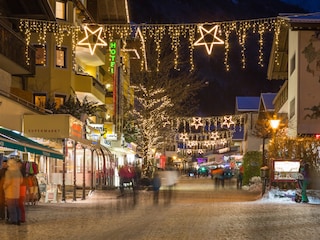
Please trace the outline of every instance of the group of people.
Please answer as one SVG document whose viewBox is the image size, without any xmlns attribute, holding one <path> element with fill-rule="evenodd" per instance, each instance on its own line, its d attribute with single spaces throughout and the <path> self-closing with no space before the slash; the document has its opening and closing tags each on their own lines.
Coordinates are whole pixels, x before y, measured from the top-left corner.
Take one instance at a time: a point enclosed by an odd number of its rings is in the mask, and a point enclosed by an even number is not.
<svg viewBox="0 0 320 240">
<path fill-rule="evenodd" d="M 170 204 L 172 198 L 173 188 L 177 183 L 178 179 L 178 173 L 176 170 L 170 169 L 165 169 L 167 170 L 156 171 L 152 179 L 152 184 L 154 195 L 153 193 L 153 198 L 154 204 L 158 204 L 159 200 L 159 192 L 161 187 L 164 188 L 164 203 L 166 204 Z"/>
<path fill-rule="evenodd" d="M 171 201 L 173 188 L 176 184 L 178 180 L 178 173 L 176 170 L 167 168 L 168 169 L 159 169 L 153 172 L 153 176 L 150 178 L 150 182 L 146 183 L 141 183 L 142 172 L 138 166 L 134 167 L 126 163 L 126 164 L 119 169 L 120 185 L 120 192 L 122 197 L 124 194 L 124 189 L 126 185 L 131 188 L 132 187 L 134 193 L 139 189 L 140 185 L 145 185 L 147 186 L 152 185 L 153 194 L 153 198 L 154 204 L 158 204 L 159 200 L 159 196 L 160 188 L 164 189 L 163 190 L 164 196 L 164 203 L 168 205 Z"/>
<path fill-rule="evenodd" d="M 23 170 L 22 163 L 20 159 L 13 157 L 8 158 L 10 159 L 4 159 L 0 171 L 0 219 L 5 220 L 7 224 L 11 224 L 18 225 L 26 221 L 25 206 L 25 200 L 26 196 L 27 186 L 25 175 L 25 171 Z"/>
</svg>

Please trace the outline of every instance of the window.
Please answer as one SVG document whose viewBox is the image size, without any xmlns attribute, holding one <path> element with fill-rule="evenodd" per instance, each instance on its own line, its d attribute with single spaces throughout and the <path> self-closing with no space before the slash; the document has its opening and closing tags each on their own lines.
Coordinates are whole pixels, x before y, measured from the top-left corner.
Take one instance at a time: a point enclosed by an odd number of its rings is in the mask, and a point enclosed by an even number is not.
<svg viewBox="0 0 320 240">
<path fill-rule="evenodd" d="M 46 94 L 40 93 L 35 93 L 34 96 L 34 103 L 37 107 L 45 109 L 47 97 Z"/>
<path fill-rule="evenodd" d="M 290 101 L 290 116 L 289 114 L 290 118 L 291 119 L 295 114 L 295 97 L 294 99 Z"/>
<path fill-rule="evenodd" d="M 34 45 L 34 46 L 36 50 L 36 65 L 41 66 L 46 66 L 46 46 L 44 45 Z"/>
<path fill-rule="evenodd" d="M 66 20 L 66 3 L 63 1 L 56 1 L 56 12 L 55 10 L 56 18 L 59 19 Z"/>
<path fill-rule="evenodd" d="M 56 47 L 56 67 L 62 68 L 66 68 L 67 67 L 66 64 L 66 54 L 67 48 L 63 47 Z"/>
<path fill-rule="evenodd" d="M 62 95 L 56 94 L 54 98 L 55 106 L 56 109 L 60 108 L 60 106 L 64 104 L 66 96 L 64 95 Z"/>
<path fill-rule="evenodd" d="M 295 61 L 296 63 L 295 57 L 295 53 L 290 60 L 290 75 L 294 72 L 295 68 Z"/>
</svg>

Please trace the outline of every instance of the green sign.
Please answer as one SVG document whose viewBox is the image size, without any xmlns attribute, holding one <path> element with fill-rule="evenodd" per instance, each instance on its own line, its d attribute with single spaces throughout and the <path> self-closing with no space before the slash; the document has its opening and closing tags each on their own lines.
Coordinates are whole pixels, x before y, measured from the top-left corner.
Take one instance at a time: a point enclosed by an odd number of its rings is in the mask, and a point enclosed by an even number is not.
<svg viewBox="0 0 320 240">
<path fill-rule="evenodd" d="M 116 42 L 110 42 L 109 46 L 110 46 L 110 71 L 113 75 L 114 73 L 114 69 L 116 62 Z"/>
</svg>

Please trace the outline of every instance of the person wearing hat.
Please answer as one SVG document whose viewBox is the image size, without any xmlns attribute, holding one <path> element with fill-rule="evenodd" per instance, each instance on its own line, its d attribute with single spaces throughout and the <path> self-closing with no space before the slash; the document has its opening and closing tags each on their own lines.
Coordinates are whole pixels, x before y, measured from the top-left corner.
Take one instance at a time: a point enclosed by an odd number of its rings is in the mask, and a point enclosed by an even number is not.
<svg viewBox="0 0 320 240">
<path fill-rule="evenodd" d="M 23 180 L 22 175 L 17 162 L 15 158 L 10 158 L 8 161 L 8 167 L 5 173 L 4 183 L 3 186 L 5 194 L 5 199 L 7 206 L 9 215 L 9 219 L 6 223 L 11 224 L 20 225 L 20 210 L 19 206 L 20 188 L 21 183 L 22 184 Z"/>
<path fill-rule="evenodd" d="M 7 158 L 4 158 L 2 162 L 2 163 L 0 171 L 0 220 L 4 220 L 6 216 L 5 211 L 5 195 L 3 185 L 4 183 L 5 173 L 7 169 Z"/>
</svg>

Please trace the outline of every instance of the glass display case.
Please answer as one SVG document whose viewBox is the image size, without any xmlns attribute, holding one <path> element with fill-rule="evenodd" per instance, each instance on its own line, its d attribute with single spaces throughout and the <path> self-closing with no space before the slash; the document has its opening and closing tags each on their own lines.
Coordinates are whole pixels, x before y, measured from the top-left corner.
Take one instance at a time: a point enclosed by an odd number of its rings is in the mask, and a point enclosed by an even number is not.
<svg viewBox="0 0 320 240">
<path fill-rule="evenodd" d="M 273 160 L 272 162 L 271 175 L 271 180 L 275 182 L 286 182 L 295 181 L 297 180 L 300 166 L 300 160 Z"/>
</svg>

